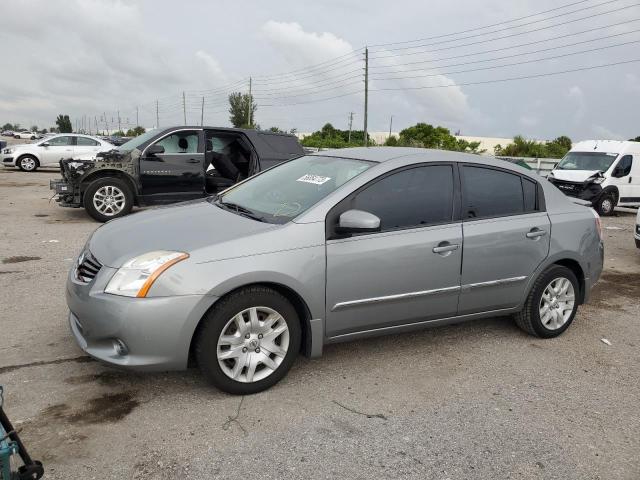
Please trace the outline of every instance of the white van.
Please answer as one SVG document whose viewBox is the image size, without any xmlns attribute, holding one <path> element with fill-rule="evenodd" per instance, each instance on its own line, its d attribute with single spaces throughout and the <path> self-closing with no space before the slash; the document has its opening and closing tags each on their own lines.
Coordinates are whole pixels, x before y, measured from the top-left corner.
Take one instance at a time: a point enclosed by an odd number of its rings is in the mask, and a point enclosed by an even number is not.
<svg viewBox="0 0 640 480">
<path fill-rule="evenodd" d="M 611 215 L 616 206 L 640 206 L 640 142 L 626 141 L 596 140 L 577 142 L 572 148 L 554 168 L 547 178 L 557 187 L 567 195 L 589 201 L 600 215 Z"/>
</svg>

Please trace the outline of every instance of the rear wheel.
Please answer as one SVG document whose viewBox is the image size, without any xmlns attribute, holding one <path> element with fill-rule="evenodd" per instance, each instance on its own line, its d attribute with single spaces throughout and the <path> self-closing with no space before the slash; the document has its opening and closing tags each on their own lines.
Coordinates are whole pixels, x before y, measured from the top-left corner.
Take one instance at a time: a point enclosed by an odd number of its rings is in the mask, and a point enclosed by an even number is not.
<svg viewBox="0 0 640 480">
<path fill-rule="evenodd" d="M 232 394 L 253 394 L 271 387 L 284 377 L 292 365 L 299 351 L 301 338 L 301 328 L 296 311 L 288 300 L 278 292 L 265 287 L 250 287 L 236 292 L 219 302 L 206 316 L 196 339 L 195 348 L 197 362 L 205 377 L 219 389 Z"/>
<path fill-rule="evenodd" d="M 594 207 L 598 213 L 602 216 L 609 216 L 613 214 L 616 204 L 616 198 L 611 194 L 604 194 L 595 202 Z"/>
<path fill-rule="evenodd" d="M 523 310 L 515 315 L 515 321 L 520 328 L 530 334 L 544 338 L 556 337 L 565 331 L 573 321 L 577 310 L 579 286 L 576 276 L 570 269 L 559 265 L 554 265 L 541 274 L 534 284 L 525 303 Z"/>
<path fill-rule="evenodd" d="M 91 183 L 85 191 L 83 199 L 84 207 L 91 217 L 98 221 L 103 222 L 126 215 L 130 212 L 133 206 L 133 194 L 126 182 L 118 178 L 110 177 L 106 177 L 98 179 Z"/>
<path fill-rule="evenodd" d="M 39 163 L 36 157 L 29 155 L 24 155 L 19 158 L 16 163 L 20 170 L 27 172 L 32 172 L 38 169 Z"/>
</svg>

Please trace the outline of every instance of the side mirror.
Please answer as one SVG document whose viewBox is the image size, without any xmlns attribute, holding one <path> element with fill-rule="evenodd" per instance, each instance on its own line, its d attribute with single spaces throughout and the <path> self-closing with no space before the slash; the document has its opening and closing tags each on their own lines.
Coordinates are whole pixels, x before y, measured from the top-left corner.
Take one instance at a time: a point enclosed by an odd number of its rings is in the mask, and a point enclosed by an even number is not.
<svg viewBox="0 0 640 480">
<path fill-rule="evenodd" d="M 336 230 L 340 233 L 358 233 L 375 232 L 380 231 L 380 218 L 373 214 L 365 211 L 353 209 L 344 212 L 340 216 Z"/>
<path fill-rule="evenodd" d="M 47 142 L 43 143 L 40 145 L 43 147 L 48 147 L 51 145 Z"/>
<path fill-rule="evenodd" d="M 154 144 L 147 148 L 146 153 L 148 156 L 152 156 L 158 154 L 163 154 L 165 151 L 164 147 L 160 145 L 156 144 Z"/>
</svg>

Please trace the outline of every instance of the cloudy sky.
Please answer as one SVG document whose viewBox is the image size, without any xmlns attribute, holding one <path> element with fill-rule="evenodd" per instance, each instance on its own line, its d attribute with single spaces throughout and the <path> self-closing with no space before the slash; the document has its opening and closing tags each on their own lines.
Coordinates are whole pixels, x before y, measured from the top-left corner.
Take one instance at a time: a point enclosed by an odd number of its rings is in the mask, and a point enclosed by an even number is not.
<svg viewBox="0 0 640 480">
<path fill-rule="evenodd" d="M 544 139 L 566 134 L 574 138 L 627 138 L 640 135 L 640 61 L 558 75 L 503 82 L 497 80 L 559 72 L 640 59 L 640 6 L 633 0 L 518 0 L 460 0 L 456 2 L 394 1 L 303 1 L 151 0 L 129 1 L 100 0 L 23 0 L 2 2 L 3 25 L 0 29 L 0 125 L 9 122 L 50 127 L 58 113 L 68 113 L 74 122 L 84 117 L 100 127 L 116 125 L 119 111 L 122 127 L 135 125 L 137 108 L 140 125 L 155 126 L 157 100 L 160 125 L 183 124 L 182 95 L 185 91 L 188 123 L 199 123 L 203 96 L 205 124 L 228 126 L 226 95 L 231 91 L 247 91 L 250 75 L 258 107 L 256 120 L 263 128 L 274 126 L 301 131 L 315 130 L 327 122 L 347 129 L 349 112 L 354 112 L 354 128 L 363 128 L 363 46 L 369 45 L 370 66 L 369 131 L 386 131 L 392 114 L 395 131 L 420 121 L 442 125 L 466 135 L 511 136 L 517 134 Z"/>
</svg>

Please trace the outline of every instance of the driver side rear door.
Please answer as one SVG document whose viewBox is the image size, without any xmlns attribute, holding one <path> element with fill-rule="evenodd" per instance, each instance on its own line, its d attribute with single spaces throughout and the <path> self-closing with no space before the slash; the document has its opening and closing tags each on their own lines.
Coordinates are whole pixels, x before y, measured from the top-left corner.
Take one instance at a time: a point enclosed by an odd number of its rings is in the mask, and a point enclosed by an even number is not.
<svg viewBox="0 0 640 480">
<path fill-rule="evenodd" d="M 144 200 L 150 203 L 165 203 L 187 199 L 203 197 L 205 192 L 204 179 L 204 141 L 201 129 L 185 129 L 169 132 L 149 145 L 158 145 L 164 147 L 164 152 L 156 154 L 147 154 L 149 147 L 145 148 L 140 160 L 140 178 Z"/>
</svg>

